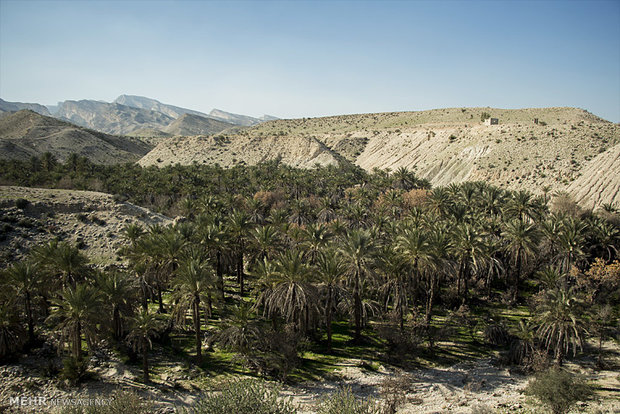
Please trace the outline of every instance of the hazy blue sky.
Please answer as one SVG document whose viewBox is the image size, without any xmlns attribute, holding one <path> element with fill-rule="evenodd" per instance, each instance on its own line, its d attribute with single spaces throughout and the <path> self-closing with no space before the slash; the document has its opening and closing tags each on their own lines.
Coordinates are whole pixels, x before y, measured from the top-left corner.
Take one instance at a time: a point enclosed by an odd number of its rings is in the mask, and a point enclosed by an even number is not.
<svg viewBox="0 0 620 414">
<path fill-rule="evenodd" d="M 581 107 L 612 121 L 620 122 L 620 1 L 330 1 L 248 1 L 240 2 L 190 1 L 26 1 L 0 0 L 0 97 L 6 100 L 51 104 L 68 99 L 94 99 L 110 101 L 122 93 L 149 96 L 166 103 L 207 111 L 215 107 L 228 111 L 257 116 L 265 113 L 283 117 L 297 117 L 352 113 L 432 109 L 441 107 L 486 106 L 506 108 L 558 106 Z"/>
</svg>

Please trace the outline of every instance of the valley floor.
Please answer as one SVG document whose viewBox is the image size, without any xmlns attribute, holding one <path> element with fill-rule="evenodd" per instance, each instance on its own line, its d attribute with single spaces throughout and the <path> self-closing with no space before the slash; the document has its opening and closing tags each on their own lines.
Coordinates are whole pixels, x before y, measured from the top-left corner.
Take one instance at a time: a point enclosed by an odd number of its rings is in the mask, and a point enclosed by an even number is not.
<svg viewBox="0 0 620 414">
<path fill-rule="evenodd" d="M 292 399 L 301 414 L 315 413 L 316 404 L 324 397 L 344 386 L 349 388 L 357 397 L 380 399 L 380 385 L 387 378 L 404 377 L 409 384 L 406 403 L 399 408 L 398 413 L 461 413 L 484 412 L 513 413 L 536 413 L 543 412 L 537 402 L 522 392 L 527 385 L 529 378 L 497 364 L 492 359 L 482 359 L 460 363 L 447 367 L 436 367 L 405 371 L 398 368 L 382 365 L 372 369 L 361 360 L 347 359 L 340 363 L 340 368 L 324 381 L 306 382 L 281 388 L 281 396 Z M 0 366 L 0 411 L 13 412 L 54 412 L 54 408 L 39 406 L 18 407 L 10 402 L 10 398 L 20 396 L 45 397 L 49 400 L 67 398 L 76 399 L 109 398 L 116 390 L 135 391 L 141 398 L 154 403 L 159 413 L 172 413 L 179 407 L 191 407 L 204 391 L 222 379 L 195 377 L 191 371 L 180 365 L 167 367 L 167 374 L 160 377 L 148 386 L 138 382 L 141 372 L 139 366 L 126 365 L 110 354 L 91 359 L 97 379 L 89 381 L 74 389 L 61 389 L 44 376 L 41 357 L 36 355 L 24 355 L 17 362 Z M 583 375 L 595 385 L 597 392 L 594 400 L 578 403 L 571 413 L 620 413 L 620 377 L 618 373 L 620 354 L 617 344 L 607 343 L 607 367 L 603 370 L 595 369 L 595 361 L 591 358 L 580 358 L 567 365 L 570 370 Z"/>
</svg>

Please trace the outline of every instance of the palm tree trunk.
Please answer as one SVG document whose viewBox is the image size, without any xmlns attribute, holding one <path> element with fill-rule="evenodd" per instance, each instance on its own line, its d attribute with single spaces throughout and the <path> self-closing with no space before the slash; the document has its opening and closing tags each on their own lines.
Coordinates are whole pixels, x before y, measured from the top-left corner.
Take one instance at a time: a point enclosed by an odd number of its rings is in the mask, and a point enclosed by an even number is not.
<svg viewBox="0 0 620 414">
<path fill-rule="evenodd" d="M 361 271 L 358 265 L 355 276 L 354 285 L 354 310 L 355 332 L 355 341 L 358 342 L 361 340 L 361 317 L 362 309 L 360 287 L 360 275 Z"/>
<path fill-rule="evenodd" d="M 34 324 L 33 320 L 31 303 L 30 292 L 26 290 L 25 300 L 25 304 L 27 317 L 28 331 L 29 343 L 33 343 L 35 338 L 34 335 Z"/>
<path fill-rule="evenodd" d="M 240 250 L 237 259 L 236 268 L 237 278 L 237 282 L 240 286 L 240 294 L 243 295 L 244 293 L 244 283 L 243 262 L 243 255 L 242 244 L 240 244 Z"/>
<path fill-rule="evenodd" d="M 427 293 L 427 297 L 425 313 L 425 323 L 428 327 L 432 314 L 432 309 L 434 298 L 435 285 L 436 277 L 432 272 L 429 276 L 429 285 Z"/>
<path fill-rule="evenodd" d="M 121 338 L 122 334 L 122 330 L 120 317 L 120 313 L 118 308 L 119 307 L 115 305 L 113 309 L 113 319 L 114 335 L 114 339 L 118 340 Z"/>
<path fill-rule="evenodd" d="M 199 308 L 200 301 L 200 297 L 195 297 L 193 308 L 193 320 L 195 333 L 197 360 L 199 364 L 202 362 L 202 358 L 201 347 L 202 343 L 201 338 L 201 332 Z"/>
<path fill-rule="evenodd" d="M 148 354 L 148 350 L 147 343 L 148 343 L 147 338 L 143 338 L 142 355 L 143 353 L 143 381 L 146 383 L 150 383 L 149 372 Z"/>
<path fill-rule="evenodd" d="M 165 313 L 165 310 L 163 304 L 162 294 L 162 290 L 161 285 L 159 281 L 158 280 L 156 284 L 157 286 L 157 297 L 159 305 L 159 313 Z"/>
<path fill-rule="evenodd" d="M 518 293 L 520 280 L 522 263 L 521 258 L 521 249 L 517 249 L 516 266 L 516 273 L 514 278 L 513 295 L 513 299 L 512 297 L 513 302 L 516 302 L 518 298 Z"/>
<path fill-rule="evenodd" d="M 81 322 L 78 320 L 76 324 L 76 329 L 75 329 L 73 345 L 74 345 L 74 356 L 75 356 L 77 360 L 81 359 L 82 354 L 81 347 Z"/>
<path fill-rule="evenodd" d="M 148 295 L 146 283 L 146 282 L 142 276 L 140 279 L 140 283 L 142 295 L 142 306 L 144 311 L 147 312 L 148 310 L 148 301 L 147 303 Z"/>
<path fill-rule="evenodd" d="M 222 254 L 220 250 L 219 249 L 216 253 L 216 269 L 217 275 L 218 287 L 220 291 L 221 299 L 225 299 L 225 293 L 224 282 L 222 264 Z"/>
<path fill-rule="evenodd" d="M 464 261 L 462 260 L 459 265 L 459 267 L 457 275 L 457 296 L 460 297 L 461 295 L 461 282 L 463 273 Z"/>
<path fill-rule="evenodd" d="M 328 344 L 327 342 L 328 353 L 332 353 L 332 295 L 332 287 L 330 284 L 328 287 L 328 295 L 326 309 L 327 338 Z"/>
</svg>

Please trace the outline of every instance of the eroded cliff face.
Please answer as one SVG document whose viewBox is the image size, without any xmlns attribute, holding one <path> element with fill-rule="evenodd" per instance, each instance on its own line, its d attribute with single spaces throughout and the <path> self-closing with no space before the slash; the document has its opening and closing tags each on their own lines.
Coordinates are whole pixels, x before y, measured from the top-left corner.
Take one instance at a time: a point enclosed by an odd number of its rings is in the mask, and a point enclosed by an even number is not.
<svg viewBox="0 0 620 414">
<path fill-rule="evenodd" d="M 585 207 L 590 208 L 600 207 L 605 204 L 615 204 L 620 207 L 620 144 L 618 144 L 595 157 L 585 165 L 581 172 L 581 176 L 569 185 L 566 191 L 578 202 Z"/>
</svg>

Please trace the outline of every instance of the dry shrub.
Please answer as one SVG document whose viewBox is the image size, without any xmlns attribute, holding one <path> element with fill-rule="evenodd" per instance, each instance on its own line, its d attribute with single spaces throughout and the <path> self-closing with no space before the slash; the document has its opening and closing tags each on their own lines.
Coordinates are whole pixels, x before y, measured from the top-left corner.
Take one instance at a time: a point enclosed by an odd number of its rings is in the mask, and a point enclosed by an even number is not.
<svg viewBox="0 0 620 414">
<path fill-rule="evenodd" d="M 401 406 L 407 402 L 407 394 L 412 390 L 412 386 L 414 379 L 410 374 L 401 374 L 396 376 L 386 378 L 380 385 L 380 394 L 382 398 L 382 410 L 383 414 L 395 414 Z"/>
<path fill-rule="evenodd" d="M 399 324 L 394 322 L 393 318 L 386 323 L 377 325 L 375 329 L 379 337 L 387 342 L 390 353 L 396 355 L 410 354 L 416 350 L 422 341 L 422 339 L 417 331 L 406 324 L 405 329 L 401 331 Z"/>
<path fill-rule="evenodd" d="M 563 214 L 574 217 L 579 217 L 583 212 L 583 211 L 573 198 L 572 196 L 567 193 L 563 192 L 559 192 L 552 199 L 550 207 L 550 212 L 558 214 Z"/>
<path fill-rule="evenodd" d="M 413 189 L 403 194 L 402 198 L 403 198 L 404 207 L 409 210 L 416 207 L 421 207 L 425 205 L 428 201 L 429 190 L 420 189 Z"/>
<path fill-rule="evenodd" d="M 265 206 L 266 211 L 269 211 L 273 206 L 277 207 L 283 205 L 285 198 L 284 194 L 280 189 L 275 191 L 260 191 L 256 193 L 253 198 L 256 200 L 261 202 L 263 206 Z"/>
<path fill-rule="evenodd" d="M 485 341 L 490 344 L 496 346 L 504 346 L 510 343 L 510 336 L 505 326 L 501 323 L 493 323 L 487 325 L 484 330 Z"/>
<path fill-rule="evenodd" d="M 548 369 L 551 364 L 550 358 L 548 354 L 545 350 L 541 349 L 535 349 L 522 358 L 520 365 L 520 368 L 525 372 L 535 373 L 544 371 L 544 370 Z"/>
</svg>

